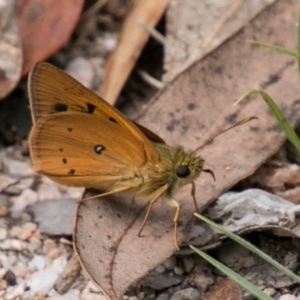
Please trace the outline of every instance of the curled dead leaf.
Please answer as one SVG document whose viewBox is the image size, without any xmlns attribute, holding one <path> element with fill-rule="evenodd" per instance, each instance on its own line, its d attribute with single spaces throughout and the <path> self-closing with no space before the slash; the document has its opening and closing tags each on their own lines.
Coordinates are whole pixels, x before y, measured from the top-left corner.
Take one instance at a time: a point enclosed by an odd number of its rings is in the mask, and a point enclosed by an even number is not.
<svg viewBox="0 0 300 300">
<path fill-rule="evenodd" d="M 77 208 L 74 232 L 74 248 L 77 253 L 82 266 L 92 280 L 103 292 L 110 299 L 121 299 L 126 290 L 139 279 L 143 277 L 172 254 L 175 250 L 173 238 L 173 222 L 174 210 L 170 208 L 167 204 L 160 201 L 154 205 L 141 237 L 137 237 L 140 229 L 148 202 L 140 201 L 121 195 L 113 195 L 103 198 L 84 202 L 78 204 Z M 192 223 L 189 213 L 183 205 L 178 230 L 178 241 L 181 243 L 190 230 Z M 84 194 L 83 199 L 99 194 L 99 192 L 93 191 L 88 191 Z"/>
<path fill-rule="evenodd" d="M 83 0 L 65 1 L 39 0 L 21 0 L 18 4 L 18 9 L 17 16 L 24 57 L 22 75 L 27 74 L 33 64 L 44 60 L 55 53 L 59 49 L 67 43 L 78 21 L 84 2 Z"/>
</svg>

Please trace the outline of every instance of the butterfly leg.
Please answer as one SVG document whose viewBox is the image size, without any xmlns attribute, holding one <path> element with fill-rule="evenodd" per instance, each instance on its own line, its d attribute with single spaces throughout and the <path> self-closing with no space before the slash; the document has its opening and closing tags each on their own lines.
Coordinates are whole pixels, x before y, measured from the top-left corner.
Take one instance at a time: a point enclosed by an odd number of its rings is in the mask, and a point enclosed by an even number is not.
<svg viewBox="0 0 300 300">
<path fill-rule="evenodd" d="M 173 198 L 168 198 L 168 205 L 172 207 L 176 208 L 175 214 L 173 219 L 174 225 L 174 244 L 177 250 L 179 250 L 179 247 L 177 241 L 178 222 L 180 211 L 180 204 Z"/>
<path fill-rule="evenodd" d="M 196 191 L 195 184 L 194 182 L 190 183 L 192 184 L 191 195 L 192 196 L 195 207 L 196 212 L 199 213 L 200 213 L 197 203 L 196 198 L 195 194 L 196 196 Z"/>
<path fill-rule="evenodd" d="M 157 193 L 154 198 L 150 200 L 148 208 L 145 216 L 140 229 L 138 235 L 140 238 L 141 234 L 141 233 L 145 225 L 148 218 L 153 205 L 163 194 L 168 188 L 169 186 L 167 185 L 165 186 L 164 186 L 157 191 Z"/>
<path fill-rule="evenodd" d="M 101 193 L 94 196 L 79 200 L 81 201 L 79 202 L 85 202 L 93 199 L 107 196 L 112 194 L 119 193 L 125 191 L 129 189 L 128 187 L 123 187 L 125 188 L 122 188 L 110 191 L 110 192 Z"/>
</svg>

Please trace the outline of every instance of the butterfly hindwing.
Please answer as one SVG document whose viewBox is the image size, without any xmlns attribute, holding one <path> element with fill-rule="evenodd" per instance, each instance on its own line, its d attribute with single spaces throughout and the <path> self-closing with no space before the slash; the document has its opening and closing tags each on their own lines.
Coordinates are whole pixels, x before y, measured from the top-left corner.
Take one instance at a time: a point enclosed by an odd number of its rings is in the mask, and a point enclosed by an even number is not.
<svg viewBox="0 0 300 300">
<path fill-rule="evenodd" d="M 107 191 L 109 183 L 113 183 L 119 180 L 126 180 L 134 177 L 137 172 L 146 162 L 146 156 L 143 148 L 143 144 L 127 130 L 108 120 L 89 114 L 83 114 L 76 112 L 63 112 L 39 118 L 34 125 L 29 141 L 31 148 L 31 153 L 34 164 L 35 171 L 46 175 L 54 180 L 63 184 L 74 185 L 93 188 Z"/>
</svg>

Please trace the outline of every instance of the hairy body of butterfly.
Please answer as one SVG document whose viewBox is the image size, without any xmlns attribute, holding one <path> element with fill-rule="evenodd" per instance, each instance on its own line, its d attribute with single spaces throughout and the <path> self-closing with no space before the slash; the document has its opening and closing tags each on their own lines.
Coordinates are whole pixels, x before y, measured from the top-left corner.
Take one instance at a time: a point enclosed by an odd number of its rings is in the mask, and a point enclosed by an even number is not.
<svg viewBox="0 0 300 300">
<path fill-rule="evenodd" d="M 81 186 L 106 191 L 111 193 L 124 190 L 131 191 L 138 196 L 146 197 L 150 199 L 157 194 L 157 190 L 164 188 L 164 195 L 172 195 L 180 187 L 194 181 L 200 174 L 203 167 L 204 160 L 192 151 L 186 152 L 181 148 L 174 148 L 162 143 L 151 142 L 158 154 L 158 161 L 155 162 L 145 156 L 145 150 L 142 143 L 132 137 L 126 138 L 127 132 L 116 123 L 108 124 L 112 121 L 98 120 L 98 117 L 74 112 L 61 112 L 49 117 L 42 118 L 35 124 L 35 132 L 39 134 L 36 136 L 33 132 L 30 138 L 31 148 L 35 171 L 46 175 L 57 182 L 72 186 Z M 113 126 L 118 134 L 111 133 Z M 109 131 L 105 130 L 109 126 Z"/>
</svg>

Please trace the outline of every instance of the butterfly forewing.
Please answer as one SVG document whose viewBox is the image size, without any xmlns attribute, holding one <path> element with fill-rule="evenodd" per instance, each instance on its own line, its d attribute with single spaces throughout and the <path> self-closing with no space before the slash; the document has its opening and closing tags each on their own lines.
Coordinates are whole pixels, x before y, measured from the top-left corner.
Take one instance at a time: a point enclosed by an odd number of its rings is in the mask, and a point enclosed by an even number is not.
<svg viewBox="0 0 300 300">
<path fill-rule="evenodd" d="M 69 75 L 57 68 L 47 63 L 37 63 L 30 73 L 28 86 L 33 123 L 37 122 L 41 118 L 51 115 L 63 112 L 77 112 L 96 116 L 114 122 L 125 129 L 143 144 L 147 157 L 155 163 L 159 161 L 157 152 L 151 143 L 138 127 L 129 119 L 109 104 L 99 96 L 88 89 Z"/>
<path fill-rule="evenodd" d="M 89 114 L 83 114 L 75 112 L 62 112 L 45 117 L 41 117 L 34 125 L 29 141 L 35 170 L 40 173 L 47 175 L 54 180 L 63 184 L 74 185 L 80 185 L 84 187 L 89 187 L 101 190 L 111 188 L 116 181 L 124 181 L 133 179 L 138 172 L 145 164 L 147 158 L 143 149 L 143 144 L 128 131 L 117 124 L 111 121 Z"/>
</svg>

